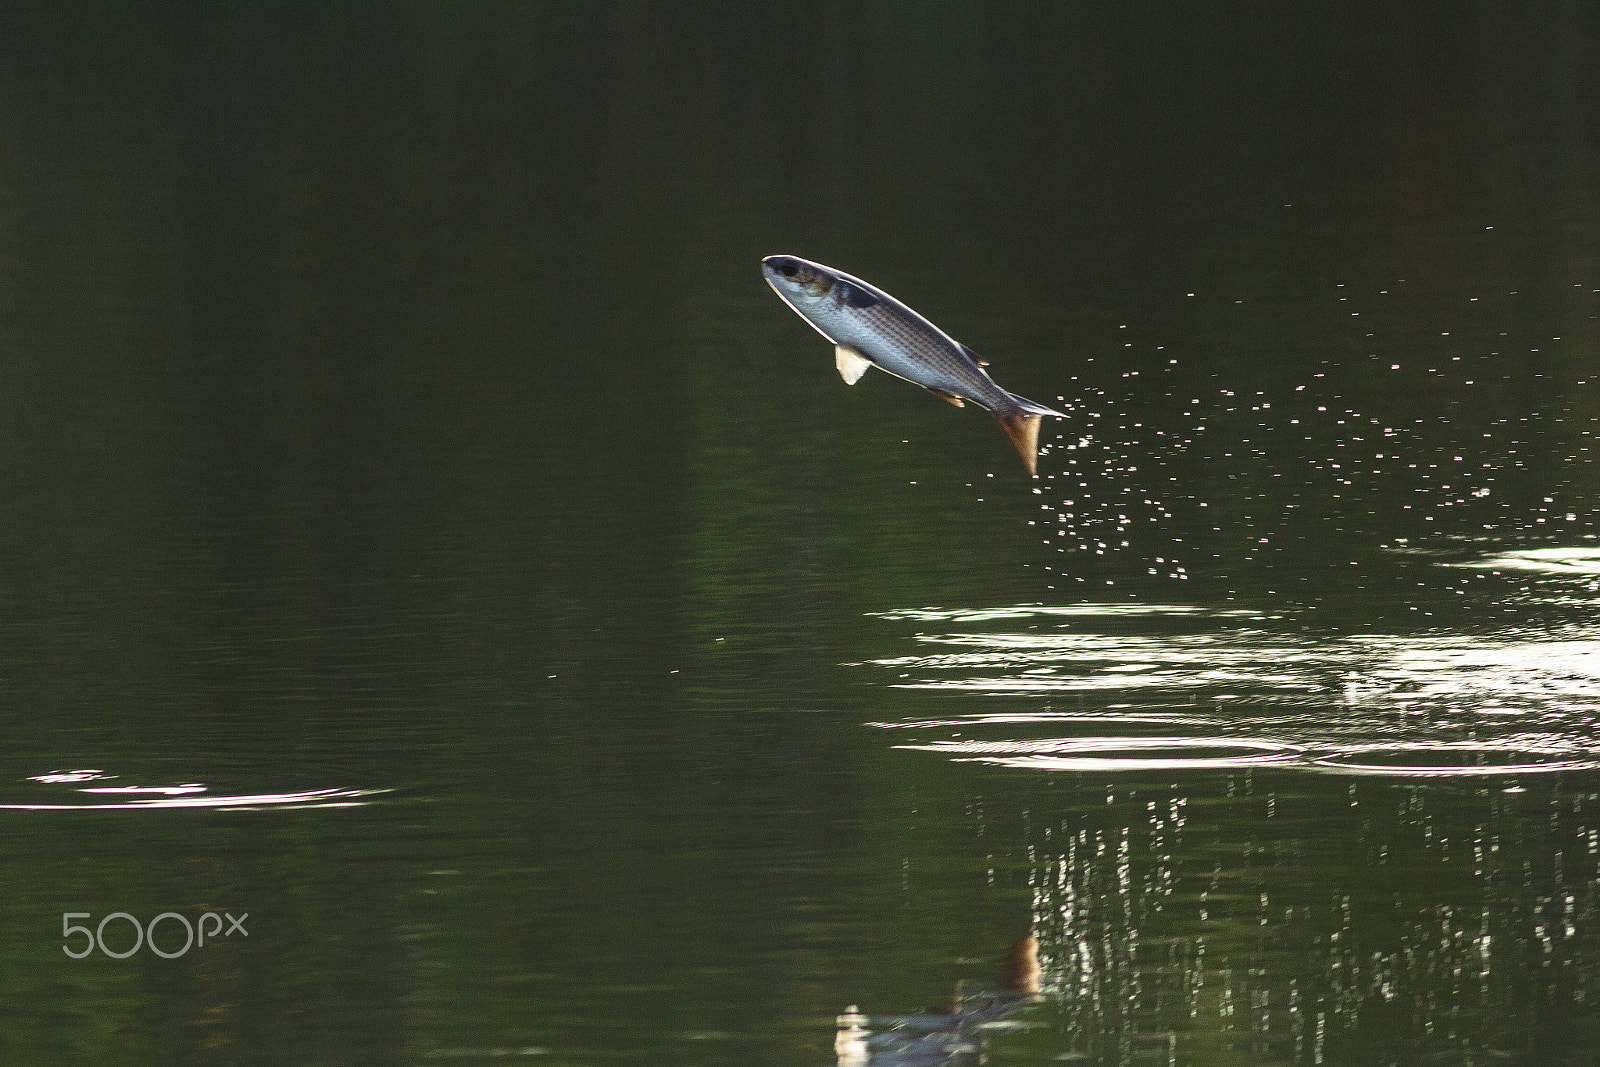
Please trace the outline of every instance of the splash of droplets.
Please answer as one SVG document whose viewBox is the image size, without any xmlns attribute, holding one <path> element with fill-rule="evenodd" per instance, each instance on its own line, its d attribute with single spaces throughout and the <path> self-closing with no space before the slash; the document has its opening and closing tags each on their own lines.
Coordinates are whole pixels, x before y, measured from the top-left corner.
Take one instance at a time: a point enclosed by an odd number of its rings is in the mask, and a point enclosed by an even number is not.
<svg viewBox="0 0 1600 1067">
<path fill-rule="evenodd" d="M 1439 311 L 1397 282 L 1366 294 L 1341 284 L 1320 307 L 1361 325 L 1338 353 L 1262 366 L 1240 353 L 1208 351 L 1194 338 L 1180 361 L 1169 344 L 1146 346 L 1127 338 L 1115 362 L 1085 360 L 1057 440 L 1043 450 L 1037 518 L 1050 589 L 1095 595 L 1204 576 L 1231 588 L 1246 582 L 1314 602 L 1316 584 L 1379 581 L 1385 554 L 1472 550 L 1484 545 L 1561 546 L 1600 537 L 1600 517 L 1589 493 L 1600 399 L 1592 396 L 1592 375 L 1559 372 L 1577 361 L 1552 361 L 1545 372 L 1517 368 L 1561 341 L 1515 342 L 1486 315 L 1504 312 L 1503 301 L 1471 299 L 1468 319 L 1428 333 L 1418 321 Z M 1458 571 L 1433 574 L 1435 592 L 1461 595 L 1481 575 Z M 1234 304 L 1212 301 L 1226 344 Z M 1319 342 L 1333 346 L 1325 316 Z"/>
</svg>

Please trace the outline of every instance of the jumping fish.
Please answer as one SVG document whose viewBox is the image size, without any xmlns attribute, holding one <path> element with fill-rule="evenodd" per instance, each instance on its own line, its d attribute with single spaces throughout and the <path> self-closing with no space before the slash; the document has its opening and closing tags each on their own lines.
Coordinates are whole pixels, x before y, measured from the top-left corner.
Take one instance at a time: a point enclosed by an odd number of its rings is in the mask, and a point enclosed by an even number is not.
<svg viewBox="0 0 1600 1067">
<path fill-rule="evenodd" d="M 924 388 L 959 408 L 967 399 L 995 415 L 1032 476 L 1036 474 L 1038 427 L 1043 415 L 1062 417 L 1062 413 L 1011 393 L 999 386 L 983 368 L 986 363 L 910 307 L 876 287 L 835 269 L 789 255 L 775 255 L 764 258 L 761 270 L 770 286 L 794 310 L 835 346 L 836 366 L 845 383 L 854 385 L 870 365 Z"/>
</svg>

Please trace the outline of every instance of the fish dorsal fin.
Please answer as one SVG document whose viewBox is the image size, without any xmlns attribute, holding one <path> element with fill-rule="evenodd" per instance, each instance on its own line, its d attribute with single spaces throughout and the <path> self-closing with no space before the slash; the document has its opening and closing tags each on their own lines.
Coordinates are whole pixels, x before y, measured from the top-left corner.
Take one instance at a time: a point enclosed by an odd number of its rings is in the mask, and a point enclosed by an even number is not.
<svg viewBox="0 0 1600 1067">
<path fill-rule="evenodd" d="M 855 349 L 845 345 L 836 345 L 836 366 L 841 377 L 847 385 L 854 385 L 864 374 L 871 364 L 868 359 Z"/>
<path fill-rule="evenodd" d="M 935 395 L 957 407 L 964 407 L 964 403 L 962 398 L 952 393 L 942 390 L 929 387 L 929 391 Z"/>
<path fill-rule="evenodd" d="M 970 348 L 963 344 L 957 342 L 958 346 L 962 352 L 975 362 L 979 367 L 988 367 L 988 362 L 978 357 Z"/>
<path fill-rule="evenodd" d="M 839 296 L 843 303 L 852 308 L 860 309 L 870 307 L 880 303 L 879 299 L 860 286 L 841 281 L 839 285 Z"/>
</svg>

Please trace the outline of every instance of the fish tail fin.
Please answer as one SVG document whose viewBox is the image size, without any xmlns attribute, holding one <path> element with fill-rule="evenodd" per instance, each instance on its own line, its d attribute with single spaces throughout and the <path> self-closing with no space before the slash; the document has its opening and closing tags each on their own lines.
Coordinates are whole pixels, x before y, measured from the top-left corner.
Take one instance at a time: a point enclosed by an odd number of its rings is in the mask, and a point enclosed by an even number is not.
<svg viewBox="0 0 1600 1067">
<path fill-rule="evenodd" d="M 1002 427 L 1018 453 L 1030 475 L 1036 475 L 1037 440 L 1042 415 L 1018 409 L 996 416 Z"/>
<path fill-rule="evenodd" d="M 1007 410 L 993 412 L 1022 459 L 1029 474 L 1036 476 L 1037 443 L 1042 415 L 1062 417 L 1062 413 L 1014 394 L 1006 394 L 1013 405 Z"/>
</svg>

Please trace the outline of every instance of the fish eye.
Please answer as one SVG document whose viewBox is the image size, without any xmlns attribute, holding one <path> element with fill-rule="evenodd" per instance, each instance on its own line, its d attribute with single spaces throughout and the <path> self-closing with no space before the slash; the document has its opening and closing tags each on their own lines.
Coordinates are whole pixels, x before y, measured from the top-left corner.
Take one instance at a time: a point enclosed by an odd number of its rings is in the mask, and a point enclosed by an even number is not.
<svg viewBox="0 0 1600 1067">
<path fill-rule="evenodd" d="M 781 274 L 786 277 L 791 278 L 795 277 L 799 272 L 799 266 L 791 261 L 785 261 L 775 265 L 775 269 Z"/>
</svg>

